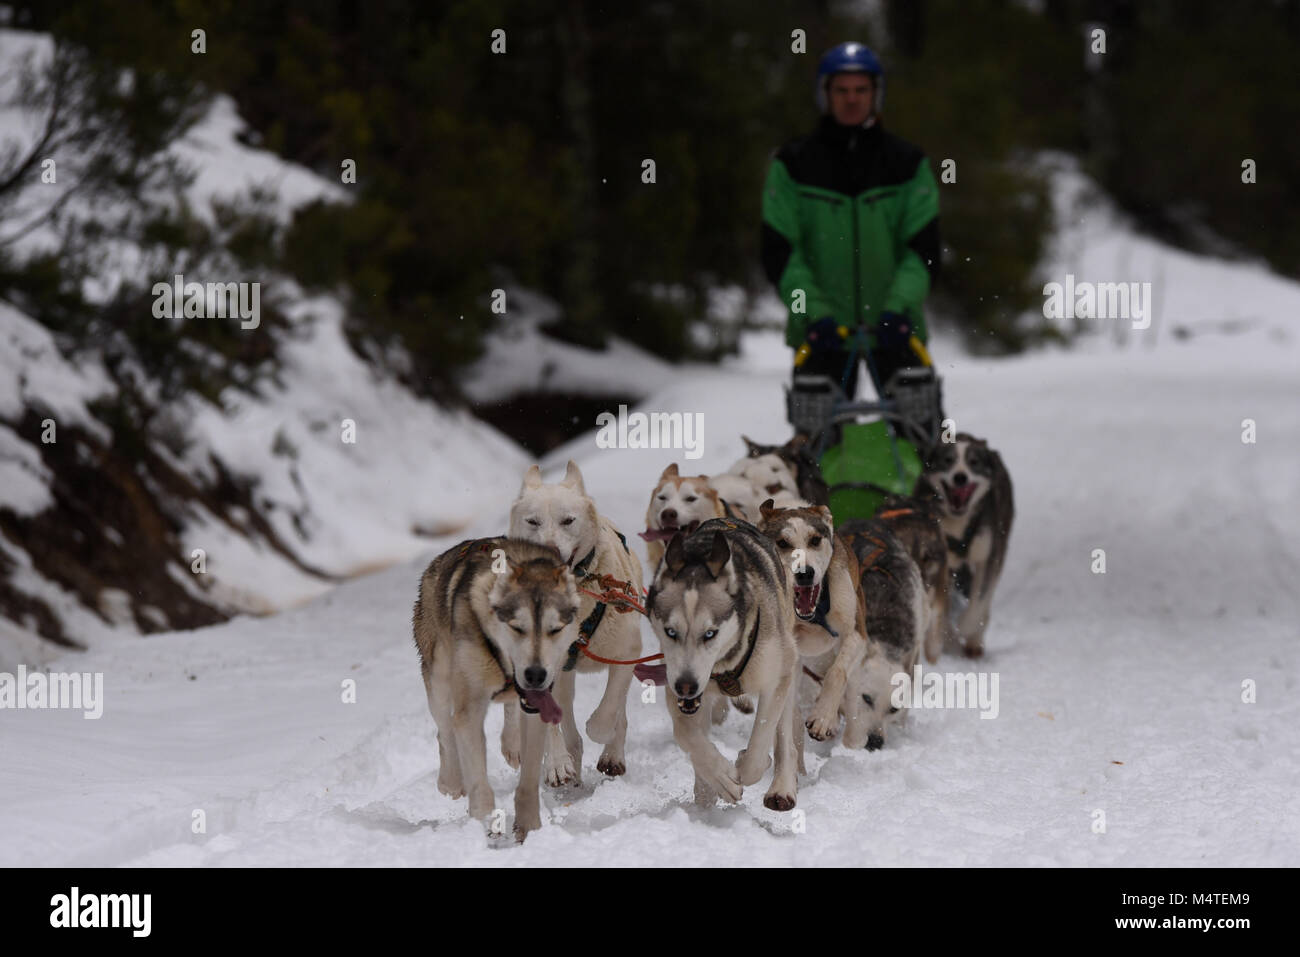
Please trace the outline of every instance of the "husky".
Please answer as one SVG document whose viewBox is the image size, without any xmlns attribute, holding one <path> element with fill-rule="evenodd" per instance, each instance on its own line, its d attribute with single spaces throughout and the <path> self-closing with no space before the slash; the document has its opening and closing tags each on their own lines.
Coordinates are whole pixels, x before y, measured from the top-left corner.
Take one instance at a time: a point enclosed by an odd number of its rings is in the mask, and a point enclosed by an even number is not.
<svg viewBox="0 0 1300 957">
<path fill-rule="evenodd" d="M 924 651 L 927 660 L 931 665 L 937 662 L 946 640 L 949 625 L 950 581 L 948 551 L 939 513 L 933 501 L 901 496 L 891 495 L 884 498 L 874 517 L 885 523 L 906 548 L 920 570 L 927 594 L 927 622 L 925 634 Z"/>
<path fill-rule="evenodd" d="M 550 691 L 562 670 L 570 644 L 577 638 L 579 603 L 574 576 L 556 549 L 510 538 L 498 537 L 464 541 L 433 560 L 422 575 L 413 612 L 413 631 L 430 711 L 436 723 L 440 760 L 437 789 L 453 799 L 468 795 L 469 813 L 482 820 L 491 816 L 496 802 L 487 776 L 484 722 L 490 701 L 505 702 L 508 715 L 522 700 L 532 713 L 522 721 L 522 752 L 513 764 L 521 770 L 515 797 L 515 837 L 522 842 L 527 833 L 540 827 L 539 786 L 544 746 L 543 722 L 560 721 L 559 707 Z"/>
<path fill-rule="evenodd" d="M 923 471 L 915 487 L 915 496 L 932 501 L 938 509 L 949 552 L 949 565 L 956 594 L 955 604 L 965 602 L 957 615 L 954 637 L 969 657 L 982 656 L 993 594 L 1001 574 L 1014 515 L 1011 479 L 998 453 L 989 448 L 986 441 L 961 432 L 953 443 L 938 442 L 926 452 Z"/>
<path fill-rule="evenodd" d="M 797 434 L 783 446 L 758 444 L 745 436 L 741 436 L 747 447 L 749 456 L 755 458 L 774 453 L 784 460 L 794 474 L 799 497 L 813 505 L 829 505 L 829 489 L 822 477 L 820 468 L 807 446 L 808 439 L 804 436 Z"/>
<path fill-rule="evenodd" d="M 581 588 L 599 592 L 596 580 L 605 575 L 626 583 L 638 598 L 643 593 L 640 561 L 628 549 L 625 538 L 609 520 L 599 515 L 593 500 L 587 495 L 579 467 L 570 459 L 564 479 L 556 484 L 542 484 L 540 469 L 534 464 L 526 473 L 518 496 L 511 508 L 509 526 L 511 536 L 557 547 Z M 577 641 L 569 646 L 568 658 L 555 684 L 555 695 L 564 716 L 560 726 L 548 725 L 545 767 L 547 784 L 554 786 L 580 783 L 583 745 L 573 714 L 575 674 L 607 669 L 608 677 L 603 697 L 584 727 L 589 738 L 604 746 L 596 770 L 611 777 L 626 773 L 627 694 L 633 677 L 634 665 L 605 665 L 587 657 Z M 592 655 L 623 661 L 639 657 L 641 646 L 640 628 L 636 615 L 620 613 L 627 610 L 580 593 L 579 637 L 588 639 Z M 501 749 L 509 762 L 517 761 L 519 716 L 508 708 Z"/>
<path fill-rule="evenodd" d="M 760 501 L 783 493 L 798 497 L 799 493 L 795 473 L 789 464 L 775 453 L 759 456 L 746 457 L 739 460 L 730 467 L 729 474 L 740 476 L 750 485 Z"/>
<path fill-rule="evenodd" d="M 795 689 L 799 660 L 794 631 L 793 577 L 771 541 L 750 523 L 727 519 L 710 519 L 689 536 L 680 533 L 670 541 L 646 600 L 647 617 L 660 641 L 667 673 L 667 703 L 677 744 L 688 754 L 695 772 L 695 802 L 711 807 L 718 797 L 732 803 L 740 801 L 743 788 L 759 781 L 776 754 L 772 782 L 764 798 L 765 807 L 784 812 L 795 807 L 797 791 Z M 720 694 L 732 697 L 742 694 L 758 695 L 756 714 L 748 744 L 732 765 L 708 738 L 708 711 L 700 711 Z"/>
<path fill-rule="evenodd" d="M 834 658 L 826 672 L 815 704 L 805 723 L 809 736 L 818 741 L 833 737 L 838 730 L 841 705 L 853 673 L 866 660 L 867 646 L 866 610 L 861 589 L 857 557 L 845 541 L 833 532 L 833 517 L 828 507 L 775 508 L 772 498 L 762 503 L 760 530 L 774 542 L 783 560 L 791 565 L 794 575 L 793 601 L 796 619 L 795 636 L 801 658 Z"/>
<path fill-rule="evenodd" d="M 646 530 L 639 535 L 647 544 L 647 554 L 651 569 L 657 568 L 663 556 L 666 542 L 681 530 L 690 535 L 704 520 L 727 517 L 726 505 L 716 489 L 712 487 L 708 475 L 680 476 L 677 464 L 673 463 L 662 472 L 651 496 L 646 515 Z"/>
<path fill-rule="evenodd" d="M 850 682 L 851 692 L 846 698 L 846 723 L 842 742 L 848 747 L 876 750 L 884 745 L 887 728 L 904 717 L 906 712 L 892 707 L 893 678 L 898 673 L 912 674 L 920 653 L 926 621 L 926 597 L 921 572 L 903 545 L 886 524 L 874 519 L 856 519 L 842 524 L 837 531 L 858 559 L 860 585 L 866 610 L 867 657 L 864 665 Z"/>
</svg>

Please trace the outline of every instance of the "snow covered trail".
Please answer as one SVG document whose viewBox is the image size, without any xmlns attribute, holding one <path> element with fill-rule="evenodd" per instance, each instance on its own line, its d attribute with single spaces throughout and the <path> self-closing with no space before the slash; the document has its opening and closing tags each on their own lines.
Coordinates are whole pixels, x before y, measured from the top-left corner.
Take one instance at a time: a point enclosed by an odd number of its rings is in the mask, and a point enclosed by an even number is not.
<svg viewBox="0 0 1300 957">
<path fill-rule="evenodd" d="M 760 803 L 767 781 L 747 789 L 740 806 L 696 810 L 688 761 L 672 741 L 666 707 L 629 698 L 628 774 L 606 781 L 593 768 L 600 748 L 587 741 L 582 787 L 543 794 L 543 828 L 520 847 L 488 840 L 464 807 L 435 791 L 437 750 L 410 635 L 410 611 L 425 559 L 353 581 L 293 612 L 103 647 L 51 667 L 104 673 L 106 703 L 97 722 L 68 711 L 0 711 L 0 865 L 775 865 L 1300 865 L 1300 606 L 1294 585 L 1300 571 L 1300 411 L 1297 343 L 1261 332 L 1234 338 L 1206 336 L 1120 352 L 1096 348 L 1011 359 L 944 362 L 947 407 L 962 428 L 988 436 L 1011 470 L 1018 514 L 982 663 L 944 657 L 943 670 L 985 669 L 999 674 L 999 714 L 987 721 L 975 710 L 915 710 L 884 751 L 847 753 L 835 742 L 806 744 L 809 775 L 799 782 L 804 831 Z M 642 408 L 706 413 L 705 457 L 682 465 L 691 473 L 721 469 L 742 453 L 741 433 L 770 442 L 784 437 L 781 391 L 787 353 L 773 337 L 756 337 L 746 358 L 723 370 L 683 370 Z M 577 457 L 599 507 L 630 535 L 639 529 L 652 484 L 671 452 L 599 449 L 589 435 L 547 459 L 551 467 Z M 501 807 L 511 809 L 514 777 L 496 748 L 502 710 L 489 716 L 489 773 Z M 714 735 L 729 756 L 743 746 L 749 719 L 734 713 Z M 602 681 L 579 680 L 579 717 L 595 708 Z M 466 534 L 500 532 L 508 502 L 500 510 Z M 1258 443 L 1241 442 L 1242 419 L 1258 421 Z M 1095 548 L 1106 549 L 1107 574 L 1090 572 Z M 356 679 L 356 704 L 340 701 L 344 679 Z M 1257 703 L 1241 701 L 1246 678 L 1256 683 Z M 191 831 L 196 809 L 206 815 L 206 834 Z M 1095 811 L 1105 814 L 1105 833 L 1094 833 Z"/>
</svg>

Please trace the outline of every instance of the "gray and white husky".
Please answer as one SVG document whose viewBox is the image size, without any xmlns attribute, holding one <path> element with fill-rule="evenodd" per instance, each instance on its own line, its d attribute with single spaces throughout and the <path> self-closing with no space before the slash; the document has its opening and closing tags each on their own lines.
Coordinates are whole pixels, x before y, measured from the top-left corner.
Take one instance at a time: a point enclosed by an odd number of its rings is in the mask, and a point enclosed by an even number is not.
<svg viewBox="0 0 1300 957">
<path fill-rule="evenodd" d="M 948 634 L 951 581 L 947 544 L 937 503 L 930 499 L 889 495 L 884 498 L 873 517 L 885 523 L 906 548 L 921 572 L 927 595 L 927 621 L 925 633 L 924 652 L 928 663 L 937 664 Z"/>
<path fill-rule="evenodd" d="M 659 638 L 667 673 L 667 702 L 677 743 L 688 754 L 695 772 L 695 800 L 701 805 L 712 806 L 718 797 L 737 803 L 744 787 L 757 783 L 776 757 L 772 782 L 764 798 L 765 807 L 783 812 L 794 808 L 797 792 L 797 747 L 795 687 L 800 662 L 794 635 L 793 577 L 770 540 L 749 523 L 730 519 L 705 520 L 690 536 L 677 535 L 670 541 L 645 601 L 650 624 Z M 732 765 L 708 738 L 713 706 L 719 694 L 759 696 L 750 740 Z"/>
<path fill-rule="evenodd" d="M 595 592 L 603 591 L 594 580 L 605 574 L 630 584 L 638 599 L 642 593 L 642 567 L 616 526 L 597 512 L 596 505 L 586 491 L 578 465 L 569 460 L 564 478 L 557 484 L 544 484 L 536 464 L 529 469 L 510 512 L 509 535 L 557 548 L 580 586 Z M 546 782 L 552 786 L 580 782 L 583 745 L 573 714 L 575 674 L 607 670 L 608 678 L 603 697 L 584 727 L 589 738 L 604 745 L 596 770 L 613 777 L 625 773 L 625 747 L 627 728 L 627 697 L 635 666 L 607 665 L 588 658 L 574 646 L 555 684 L 555 697 L 564 714 L 560 726 L 548 725 L 545 771 Z M 588 648 L 596 656 L 623 661 L 638 658 L 641 647 L 639 615 L 627 614 L 580 592 L 579 631 L 590 631 Z M 519 715 L 508 707 L 501 751 L 512 764 L 517 762 Z"/>
<path fill-rule="evenodd" d="M 1014 515 L 1012 486 L 1009 474 L 997 452 L 989 448 L 985 440 L 960 432 L 953 443 L 938 443 L 926 452 L 924 470 L 916 483 L 915 496 L 936 502 L 948 546 L 950 571 L 953 577 L 953 605 L 958 609 L 954 639 L 959 642 L 967 656 L 981 656 L 994 591 L 1001 574 Z"/>
<path fill-rule="evenodd" d="M 484 722 L 490 701 L 504 702 L 508 713 L 518 714 L 520 698 L 527 700 L 531 713 L 522 720 L 522 753 L 513 763 L 521 772 L 515 796 L 515 836 L 522 841 L 528 832 L 540 827 L 539 787 L 544 745 L 544 722 L 559 721 L 558 706 L 550 691 L 565 662 L 570 644 L 577 638 L 579 604 L 574 577 L 556 549 L 514 539 L 498 537 L 463 542 L 434 559 L 422 575 L 413 613 L 414 641 L 418 649 L 429 708 L 437 726 L 440 761 L 437 789 L 455 799 L 468 794 L 470 815 L 483 820 L 491 816 L 496 802 L 487 777 Z"/>
<path fill-rule="evenodd" d="M 895 709 L 891 702 L 895 674 L 912 675 L 920 653 L 926 621 L 926 593 L 920 570 L 905 548 L 885 523 L 872 519 L 843 522 L 836 531 L 857 558 L 862 596 L 865 605 L 868 654 L 859 677 L 850 683 L 852 693 L 845 698 L 846 724 L 842 741 L 847 747 L 874 750 L 884 746 L 888 727 L 905 717 L 906 709 Z"/>
</svg>

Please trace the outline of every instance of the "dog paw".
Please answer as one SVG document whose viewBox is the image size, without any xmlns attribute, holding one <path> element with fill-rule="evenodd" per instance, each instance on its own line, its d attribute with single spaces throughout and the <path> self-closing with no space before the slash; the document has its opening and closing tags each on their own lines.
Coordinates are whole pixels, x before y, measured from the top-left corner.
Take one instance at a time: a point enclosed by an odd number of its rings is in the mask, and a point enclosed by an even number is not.
<svg viewBox="0 0 1300 957">
<path fill-rule="evenodd" d="M 597 763 L 597 771 L 611 777 L 621 776 L 626 773 L 626 767 L 623 759 L 617 759 L 602 754 Z"/>
<path fill-rule="evenodd" d="M 708 790 L 728 803 L 738 803 L 743 795 L 743 785 L 737 777 L 731 764 L 722 758 L 716 766 L 697 769 L 697 778 L 701 779 Z M 696 786 L 697 801 L 700 800 L 701 788 Z"/>
<path fill-rule="evenodd" d="M 554 758 L 548 753 L 544 759 L 543 765 L 543 777 L 547 785 L 552 788 L 580 784 L 580 772 L 573 759 L 572 755 L 562 751 L 559 756 Z"/>
<path fill-rule="evenodd" d="M 522 809 L 517 808 L 513 830 L 515 843 L 523 843 L 529 832 L 540 829 L 541 825 L 540 808 Z"/>
<path fill-rule="evenodd" d="M 838 715 L 830 718 L 823 714 L 815 713 L 804 723 L 810 737 L 818 741 L 823 741 L 834 737 L 838 730 Z"/>
<path fill-rule="evenodd" d="M 458 799 L 464 797 L 466 793 L 460 778 L 450 778 L 445 779 L 440 775 L 437 782 L 437 788 L 439 792 L 453 799 Z"/>
<path fill-rule="evenodd" d="M 763 803 L 766 808 L 780 812 L 784 812 L 792 810 L 796 804 L 796 796 L 792 793 L 789 794 L 777 792 L 769 792 L 764 797 Z"/>
<path fill-rule="evenodd" d="M 518 844 L 524 843 L 529 832 L 540 829 L 540 822 L 531 825 L 522 824 L 517 820 L 513 828 L 514 841 Z"/>
<path fill-rule="evenodd" d="M 753 699 L 748 695 L 741 695 L 730 699 L 732 706 L 738 711 L 747 715 L 753 713 L 755 708 Z"/>
<path fill-rule="evenodd" d="M 771 765 L 772 760 L 771 755 L 760 752 L 753 752 L 749 749 L 740 751 L 736 761 L 736 774 L 741 784 L 745 786 L 751 785 L 757 782 Z"/>
<path fill-rule="evenodd" d="M 874 730 L 868 736 L 867 741 L 865 746 L 867 751 L 873 751 L 881 749 L 884 745 L 885 741 L 883 734 Z"/>
</svg>

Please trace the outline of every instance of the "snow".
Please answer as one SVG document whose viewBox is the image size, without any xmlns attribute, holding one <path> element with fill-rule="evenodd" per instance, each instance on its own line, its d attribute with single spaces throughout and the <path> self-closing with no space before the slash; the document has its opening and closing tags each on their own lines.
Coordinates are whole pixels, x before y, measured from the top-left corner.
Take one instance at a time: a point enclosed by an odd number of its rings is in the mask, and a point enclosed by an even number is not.
<svg viewBox="0 0 1300 957">
<path fill-rule="evenodd" d="M 762 808 L 766 778 L 733 807 L 694 808 L 689 762 L 673 741 L 666 706 L 629 696 L 628 774 L 606 781 L 593 768 L 599 748 L 586 741 L 582 787 L 543 793 L 543 828 L 520 847 L 487 839 L 464 805 L 436 793 L 437 748 L 411 640 L 410 611 L 420 573 L 431 557 L 464 537 L 500 532 L 528 457 L 495 431 L 465 415 L 416 399 L 350 352 L 338 301 L 284 289 L 291 326 L 278 378 L 212 406 L 195 401 L 175 411 L 191 444 L 180 459 L 194 475 L 210 475 L 213 455 L 237 476 L 257 477 L 257 507 L 313 574 L 198 508 L 180 536 L 186 548 L 203 547 L 223 599 L 251 611 L 291 610 L 143 640 L 109 624 L 32 569 L 29 556 L 0 535 L 8 583 L 49 603 L 88 652 L 58 655 L 24 624 L 0 620 L 0 671 L 25 663 L 104 675 L 104 715 L 91 722 L 75 711 L 0 711 L 0 866 L 335 865 L 680 866 L 687 846 L 691 865 L 1215 866 L 1300 865 L 1299 516 L 1292 499 L 1300 485 L 1299 286 L 1257 266 L 1190 255 L 1136 235 L 1065 159 L 1049 157 L 1063 223 L 1043 280 L 1151 281 L 1157 317 L 1148 331 L 1104 327 L 1069 353 L 1053 348 L 1009 359 L 967 358 L 940 328 L 932 344 L 959 427 L 989 437 L 1015 481 L 1017 519 L 982 662 L 943 658 L 942 669 L 999 674 L 999 716 L 984 721 L 977 710 L 915 710 L 882 752 L 845 752 L 837 742 L 808 742 L 796 816 Z M 476 401 L 495 401 L 523 387 L 637 396 L 639 411 L 703 413 L 705 454 L 688 471 L 721 472 L 745 451 L 740 434 L 768 443 L 786 438 L 782 392 L 790 355 L 775 331 L 744 334 L 740 355 L 718 366 L 668 365 L 617 339 L 601 353 L 549 340 L 536 331 L 554 305 L 509 286 L 509 313 L 464 385 Z M 47 330 L 0 303 L 0 419 L 42 402 L 56 418 L 96 427 L 84 405 L 110 386 L 98 364 L 61 358 Z M 223 100 L 177 149 L 196 161 L 201 174 L 188 198 L 197 208 L 262 183 L 277 191 L 282 211 L 340 187 L 235 142 L 238 119 Z M 552 476 L 573 456 L 602 512 L 614 519 L 644 561 L 639 530 L 652 485 L 673 452 L 598 449 L 593 431 L 543 459 Z M 22 516 L 44 507 L 38 451 L 7 428 L 0 431 L 0 504 Z M 501 808 L 510 809 L 515 777 L 495 747 L 503 720 L 497 707 L 488 716 L 488 771 Z M 750 719 L 733 712 L 713 737 L 730 757 L 745 745 Z M 585 676 L 577 688 L 580 719 L 593 711 L 604 680 Z M 0 30 L 0 61 L 43 41 Z M 101 293 L 135 260 L 122 248 L 106 261 Z M 125 591 L 105 590 L 100 602 L 123 619 Z M 9 133 L 25 119 L 0 109 L 0 132 Z M 1107 573 L 1092 573 L 1094 549 L 1106 550 Z M 1244 419 L 1257 423 L 1257 442 L 1243 443 Z M 343 442 L 343 419 L 356 423 L 356 443 Z M 38 230 L 20 248 L 40 249 Z"/>
<path fill-rule="evenodd" d="M 1291 336 L 1271 337 L 1290 317 L 1274 314 L 1260 330 L 1159 343 L 1155 349 L 1048 351 L 1004 360 L 963 358 L 939 341 L 950 409 L 1000 449 L 1016 483 L 1017 519 L 982 663 L 944 657 L 943 670 L 986 669 L 1000 675 L 1000 714 L 986 721 L 974 710 L 917 710 L 882 752 L 846 752 L 836 743 L 807 743 L 808 775 L 799 782 L 804 831 L 760 804 L 765 783 L 747 789 L 740 806 L 695 809 L 688 761 L 673 742 L 666 707 L 629 696 L 628 775 L 605 781 L 593 769 L 598 748 L 587 741 L 582 787 L 543 794 L 543 827 L 519 847 L 490 841 L 458 802 L 436 792 L 437 749 L 410 636 L 409 612 L 423 564 L 456 539 L 503 528 L 510 494 L 499 495 L 496 508 L 415 560 L 344 584 L 295 611 L 66 656 L 57 667 L 105 673 L 105 714 L 92 725 L 75 712 L 13 711 L 0 720 L 6 762 L 0 772 L 1 865 L 674 865 L 688 843 L 696 865 L 1297 865 L 1300 861 L 1296 624 L 1297 514 L 1284 500 L 1297 486 L 1296 346 Z M 727 368 L 678 374 L 640 408 L 702 410 L 708 423 L 703 470 L 721 469 L 742 450 L 739 434 L 779 439 L 784 351 L 776 334 L 762 333 Z M 666 452 L 598 449 L 590 435 L 547 459 L 552 469 L 574 454 L 601 510 L 628 532 L 636 529 Z M 488 720 L 489 774 L 501 807 L 509 809 L 515 777 L 495 748 L 502 712 L 494 708 Z M 749 720 L 733 713 L 714 737 L 727 755 L 743 747 Z M 604 683 L 595 677 L 579 680 L 578 715 L 591 713 Z M 1258 443 L 1242 444 L 1240 422 L 1257 419 Z M 1090 572 L 1094 547 L 1107 550 L 1107 574 Z M 1243 704 L 1242 682 L 1255 681 L 1259 700 Z M 356 680 L 356 704 L 343 703 L 344 680 Z M 195 810 L 205 811 L 206 833 L 191 831 Z M 1092 832 L 1097 810 L 1105 812 L 1106 833 Z"/>
<path fill-rule="evenodd" d="M 538 327 L 554 319 L 560 311 L 557 303 L 540 294 L 508 284 L 503 285 L 507 310 L 485 343 L 484 355 L 461 373 L 460 384 L 465 394 L 477 404 L 493 403 L 526 391 L 551 391 L 606 396 L 614 394 L 641 398 L 653 392 L 659 383 L 675 375 L 674 366 L 617 337 L 610 337 L 605 350 L 599 351 L 558 341 L 541 333 Z"/>
<path fill-rule="evenodd" d="M 258 507 L 292 557 L 198 506 L 189 507 L 179 537 L 186 566 L 194 548 L 205 550 L 210 591 L 185 582 L 203 600 L 259 615 L 294 606 L 329 591 L 338 579 L 404 561 L 427 549 L 431 536 L 451 534 L 515 487 L 526 456 L 517 445 L 467 412 L 449 410 L 420 398 L 355 354 L 345 337 L 346 310 L 335 296 L 309 296 L 286 276 L 256 276 L 291 325 L 277 352 L 279 368 L 248 393 L 228 388 L 217 406 L 191 394 L 163 411 L 184 450 L 179 456 L 159 442 L 152 451 L 199 482 L 215 482 L 214 458 L 232 475 L 252 483 Z M 106 442 L 112 437 L 86 406 L 93 399 L 111 397 L 116 389 L 97 356 L 63 357 L 50 330 L 8 303 L 0 302 L 0 509 L 31 517 L 54 503 L 38 449 L 7 427 L 32 408 L 63 426 L 76 423 Z M 196 175 L 182 197 L 195 215 L 211 222 L 213 202 L 238 202 L 256 190 L 266 191 L 268 212 L 284 223 L 299 206 L 314 200 L 349 201 L 345 186 L 238 141 L 244 125 L 229 97 L 215 96 L 206 115 L 168 150 Z M 75 640 L 92 645 L 113 634 L 134 635 L 134 626 L 108 627 L 95 616 L 72 611 L 75 599 L 34 570 L 26 553 L 0 535 L 0 544 L 19 556 L 24 591 L 57 597 L 56 612 Z M 147 287 L 174 274 L 153 275 L 138 246 L 116 237 L 102 243 L 102 258 L 84 290 L 93 302 L 108 298 L 126 276 Z M 16 91 L 16 69 L 0 75 L 0 145 L 17 150 L 35 141 L 43 117 L 5 103 Z M 57 184 L 33 183 L 17 203 L 23 218 L 49 206 L 78 183 L 76 157 L 59 157 Z M 0 64 L 49 57 L 53 48 L 47 35 L 0 29 Z M 47 652 L 10 622 L 0 636 L 0 661 L 43 661 Z M 6 247 L 17 259 L 53 249 L 58 232 L 45 225 Z M 67 208 L 76 216 L 107 216 L 97 197 L 79 196 Z M 135 370 L 138 389 L 153 402 L 156 385 L 143 370 Z M 355 442 L 345 441 L 344 421 L 354 423 Z M 244 279 L 243 275 L 208 275 L 187 279 Z M 154 201 L 174 207 L 178 198 L 160 194 Z M 623 346 L 619 356 L 638 358 L 645 354 Z"/>
</svg>

